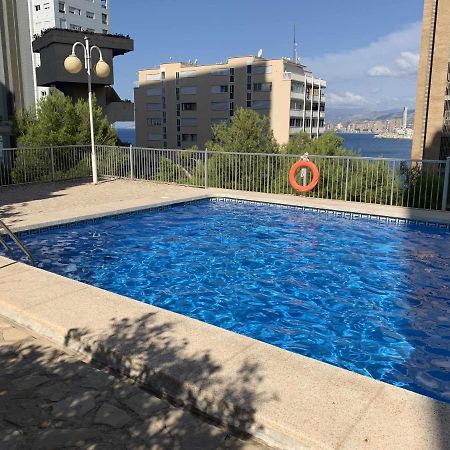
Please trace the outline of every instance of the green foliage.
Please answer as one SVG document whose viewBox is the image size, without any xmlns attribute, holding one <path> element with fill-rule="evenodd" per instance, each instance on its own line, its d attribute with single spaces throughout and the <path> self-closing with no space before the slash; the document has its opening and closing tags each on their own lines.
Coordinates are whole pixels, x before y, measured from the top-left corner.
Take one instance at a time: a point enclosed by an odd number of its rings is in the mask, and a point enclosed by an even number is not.
<svg viewBox="0 0 450 450">
<path fill-rule="evenodd" d="M 269 117 L 265 115 L 260 115 L 251 109 L 243 108 L 238 108 L 231 120 L 230 124 L 222 123 L 213 126 L 212 131 L 213 137 L 206 145 L 209 151 L 248 153 L 274 153 L 278 152 L 278 146 L 271 130 Z"/>
<path fill-rule="evenodd" d="M 17 152 L 14 168 L 11 173 L 13 182 L 18 183 L 33 181 L 61 180 L 78 176 L 86 176 L 90 174 L 90 163 L 86 155 L 87 151 L 75 150 L 73 148 L 55 149 L 52 156 L 49 147 L 77 145 L 90 145 L 90 127 L 88 102 L 84 100 L 74 101 L 55 90 L 52 94 L 40 100 L 36 107 L 17 114 L 15 126 L 19 147 L 27 149 Z M 102 109 L 95 102 L 95 97 L 93 103 L 94 131 L 96 145 L 115 145 L 117 141 L 117 134 L 104 115 Z M 37 149 L 40 147 L 46 147 L 46 149 Z"/>
<path fill-rule="evenodd" d="M 90 127 L 88 102 L 84 100 L 72 101 L 69 97 L 65 97 L 61 92 L 54 90 L 52 94 L 40 100 L 36 107 L 32 107 L 23 113 L 18 113 L 16 117 L 16 131 L 19 147 L 37 147 L 58 146 L 79 145 L 90 144 Z M 94 96 L 93 103 L 94 131 L 96 145 L 115 145 L 117 141 L 117 134 L 104 115 L 101 107 L 96 104 Z"/>
<path fill-rule="evenodd" d="M 305 132 L 301 132 L 292 137 L 286 145 L 282 146 L 281 153 L 300 155 L 307 153 L 311 155 L 338 156 L 358 156 L 355 152 L 350 151 L 343 148 L 343 138 L 338 136 L 334 132 L 330 131 L 325 133 L 317 138 L 313 139 Z"/>
</svg>

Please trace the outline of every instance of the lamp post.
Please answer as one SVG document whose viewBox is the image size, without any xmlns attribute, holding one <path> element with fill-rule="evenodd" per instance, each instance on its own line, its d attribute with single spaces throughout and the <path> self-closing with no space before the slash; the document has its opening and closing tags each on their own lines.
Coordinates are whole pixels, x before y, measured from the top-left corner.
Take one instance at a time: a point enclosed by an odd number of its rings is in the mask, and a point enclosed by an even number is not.
<svg viewBox="0 0 450 450">
<path fill-rule="evenodd" d="M 64 66 L 67 71 L 72 74 L 76 74 L 80 72 L 82 68 L 82 63 L 75 53 L 76 46 L 81 46 L 84 51 L 84 68 L 86 69 L 88 78 L 88 96 L 89 110 L 90 126 L 91 140 L 93 184 L 97 184 L 98 180 L 97 173 L 97 167 L 95 145 L 93 116 L 92 95 L 91 70 L 95 70 L 96 75 L 101 78 L 106 78 L 110 73 L 110 67 L 103 59 L 102 53 L 99 47 L 90 45 L 89 39 L 86 35 L 84 39 L 85 43 L 79 42 L 73 43 L 72 52 L 64 61 Z M 93 50 L 97 50 L 99 54 L 99 60 L 96 65 L 92 68 L 92 54 Z"/>
</svg>

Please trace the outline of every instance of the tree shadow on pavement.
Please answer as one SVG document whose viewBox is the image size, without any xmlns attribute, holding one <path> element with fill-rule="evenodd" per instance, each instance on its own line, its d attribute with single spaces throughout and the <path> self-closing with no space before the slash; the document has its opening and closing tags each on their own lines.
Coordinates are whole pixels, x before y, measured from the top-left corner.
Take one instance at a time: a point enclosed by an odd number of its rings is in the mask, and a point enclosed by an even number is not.
<svg viewBox="0 0 450 450">
<path fill-rule="evenodd" d="M 51 449 L 70 448 L 115 449 L 230 449 L 259 448 L 259 444 L 248 440 L 248 432 L 255 430 L 256 403 L 272 400 L 276 397 L 258 391 L 257 387 L 262 378 L 256 364 L 244 363 L 236 373 L 221 377 L 221 368 L 207 352 L 186 356 L 187 340 L 174 341 L 170 338 L 170 324 L 154 325 L 151 313 L 135 321 L 125 319 L 113 322 L 108 333 L 94 338 L 85 330 L 71 330 L 66 337 L 66 345 L 70 347 L 82 347 L 100 367 L 106 364 L 122 374 L 134 379 L 135 384 L 124 378 L 111 375 L 111 371 L 99 370 L 46 342 L 27 336 L 8 344 L 3 341 L 1 333 L 11 332 L 0 327 L 0 449 Z M 166 395 L 191 408 L 217 416 L 220 411 L 227 426 L 217 426 L 219 422 L 197 414 L 164 398 Z M 221 395 L 214 398 L 197 391 L 193 385 L 201 385 L 201 390 L 212 387 L 219 384 Z M 159 393 L 159 397 L 137 386 L 142 385 Z M 243 434 L 233 433 L 238 425 Z M 183 386 L 176 380 L 183 378 Z"/>
<path fill-rule="evenodd" d="M 93 361 L 104 365 L 123 375 L 160 396 L 167 398 L 191 410 L 216 419 L 226 428 L 246 437 L 253 433 L 262 431 L 255 419 L 258 404 L 278 400 L 275 394 L 262 391 L 260 387 L 264 376 L 257 363 L 246 361 L 242 362 L 233 373 L 224 373 L 222 365 L 212 357 L 210 351 L 191 350 L 189 338 L 178 338 L 174 329 L 177 323 L 162 322 L 156 319 L 157 313 L 150 313 L 136 319 L 113 319 L 109 329 L 99 335 L 94 335 L 87 329 L 70 329 L 65 338 L 65 346 L 89 355 Z M 180 443 L 194 440 L 198 443 L 205 442 L 197 448 L 208 448 L 208 442 L 219 443 L 211 434 L 211 426 L 193 430 L 191 420 L 186 420 L 186 415 L 176 410 L 166 418 L 166 429 L 168 433 L 168 439 L 175 437 Z M 162 417 L 158 416 L 147 417 L 147 429 L 153 429 Z M 151 436 L 144 432 L 147 442 L 151 442 Z M 230 352 L 229 359 L 234 355 Z"/>
</svg>

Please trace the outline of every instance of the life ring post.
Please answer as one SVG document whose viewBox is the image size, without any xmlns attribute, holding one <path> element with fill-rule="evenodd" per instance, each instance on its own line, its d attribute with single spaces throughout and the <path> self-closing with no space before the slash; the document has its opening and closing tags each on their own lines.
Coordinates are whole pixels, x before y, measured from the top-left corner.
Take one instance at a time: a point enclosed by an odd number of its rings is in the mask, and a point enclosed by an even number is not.
<svg viewBox="0 0 450 450">
<path fill-rule="evenodd" d="M 318 168 L 313 162 L 305 160 L 301 160 L 294 163 L 290 170 L 289 175 L 289 181 L 293 189 L 297 190 L 297 191 L 306 193 L 312 190 L 317 184 L 320 178 L 320 174 Z M 302 168 L 307 168 L 311 170 L 312 174 L 312 179 L 310 183 L 305 186 L 302 186 L 297 182 L 296 177 L 297 171 Z"/>
</svg>

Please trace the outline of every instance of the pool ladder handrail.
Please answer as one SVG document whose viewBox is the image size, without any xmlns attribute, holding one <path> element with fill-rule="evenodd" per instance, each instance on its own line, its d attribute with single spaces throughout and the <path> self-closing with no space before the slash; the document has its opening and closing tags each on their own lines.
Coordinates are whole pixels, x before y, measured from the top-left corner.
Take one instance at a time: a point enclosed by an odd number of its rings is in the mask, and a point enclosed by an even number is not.
<svg viewBox="0 0 450 450">
<path fill-rule="evenodd" d="M 1 219 L 0 222 L 0 226 L 5 232 L 22 251 L 29 259 L 32 264 L 35 265 L 35 261 L 33 257 L 30 252 L 18 237 L 11 230 Z M 13 256 L 13 252 L 11 247 L 6 243 L 0 233 L 0 243 L 11 257 Z"/>
</svg>

